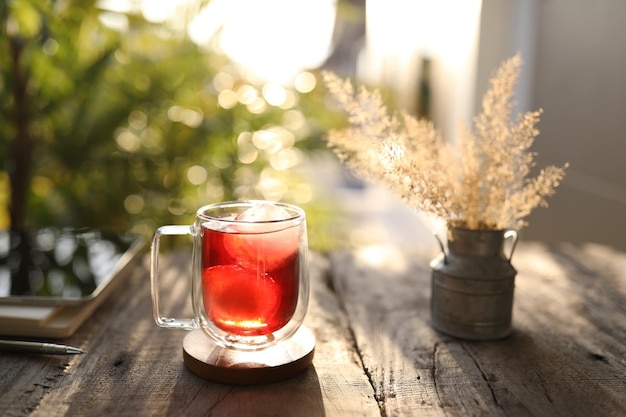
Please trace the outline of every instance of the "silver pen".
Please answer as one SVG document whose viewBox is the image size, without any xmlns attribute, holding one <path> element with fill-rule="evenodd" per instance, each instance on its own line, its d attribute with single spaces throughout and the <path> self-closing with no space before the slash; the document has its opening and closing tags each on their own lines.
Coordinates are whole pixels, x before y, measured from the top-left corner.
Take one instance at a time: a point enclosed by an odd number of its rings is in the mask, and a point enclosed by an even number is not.
<svg viewBox="0 0 626 417">
<path fill-rule="evenodd" d="M 78 348 L 66 345 L 57 344 L 42 342 L 18 341 L 10 340 L 0 340 L 0 350 L 7 351 L 30 353 L 49 354 L 77 354 L 88 353 L 80 348 Z"/>
</svg>

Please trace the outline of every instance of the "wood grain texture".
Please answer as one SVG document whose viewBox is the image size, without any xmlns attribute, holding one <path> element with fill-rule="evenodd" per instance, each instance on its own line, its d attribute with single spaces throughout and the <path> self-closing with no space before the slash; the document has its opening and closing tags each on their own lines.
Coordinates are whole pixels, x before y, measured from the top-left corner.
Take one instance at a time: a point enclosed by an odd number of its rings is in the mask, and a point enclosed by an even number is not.
<svg viewBox="0 0 626 417">
<path fill-rule="evenodd" d="M 430 251 L 369 248 L 356 252 L 335 253 L 331 255 L 331 275 L 349 318 L 359 352 L 381 408 L 386 416 L 619 416 L 626 415 L 626 255 L 599 245 L 549 245 L 526 243 L 520 245 L 513 259 L 514 266 L 518 269 L 514 307 L 514 335 L 504 340 L 493 342 L 466 342 L 438 334 L 429 326 L 430 276 L 429 262 L 435 254 Z"/>
<path fill-rule="evenodd" d="M 0 415 L 9 417 L 32 416 L 273 416 L 626 416 L 626 254 L 599 245 L 545 244 L 522 242 L 512 260 L 518 272 L 513 315 L 514 333 L 510 338 L 493 342 L 468 342 L 441 335 L 430 327 L 430 260 L 437 254 L 435 249 L 379 247 L 311 256 L 311 300 L 305 324 L 314 332 L 317 341 L 313 367 L 286 382 L 254 386 L 235 386 L 212 383 L 189 373 L 182 361 L 182 342 L 187 332 L 159 328 L 153 323 L 147 262 L 135 268 L 124 283 L 71 338 L 63 341 L 89 351 L 86 355 L 64 356 L 0 353 Z M 188 256 L 176 253 L 165 257 L 161 263 L 163 314 L 172 317 L 190 317 Z"/>
<path fill-rule="evenodd" d="M 200 415 L 231 416 L 379 416 L 380 412 L 354 346 L 344 313 L 340 309 L 335 295 L 327 285 L 328 262 L 323 258 L 315 255 L 311 263 L 312 295 L 306 325 L 316 334 L 317 344 L 313 366 L 295 378 L 279 383 L 247 387 L 241 387 L 212 383 L 194 375 L 184 367 L 182 357 L 182 341 L 187 332 L 160 328 L 153 323 L 147 264 L 136 269 L 124 287 L 119 289 L 67 343 L 82 347 L 88 351 L 86 355 L 68 356 L 25 355 L 0 353 L 0 415 L 5 416 L 160 416 Z M 177 254 L 162 260 L 163 301 L 171 301 L 164 308 L 164 315 L 189 318 L 188 270 L 189 258 L 184 255 Z"/>
</svg>

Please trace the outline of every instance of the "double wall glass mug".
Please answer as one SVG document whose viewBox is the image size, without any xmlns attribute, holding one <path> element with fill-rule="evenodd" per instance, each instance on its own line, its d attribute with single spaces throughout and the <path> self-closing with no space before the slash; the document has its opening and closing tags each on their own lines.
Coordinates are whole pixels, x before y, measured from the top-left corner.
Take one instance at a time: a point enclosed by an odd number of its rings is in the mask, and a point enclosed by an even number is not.
<svg viewBox="0 0 626 417">
<path fill-rule="evenodd" d="M 151 248 L 151 286 L 154 318 L 157 325 L 168 328 L 191 329 L 200 328 L 219 346 L 244 350 L 257 350 L 271 346 L 290 337 L 300 328 L 307 310 L 309 297 L 308 250 L 305 215 L 301 208 L 289 204 L 265 201 L 244 201 L 219 203 L 202 207 L 197 211 L 194 224 L 183 226 L 162 226 L 154 232 Z M 162 316 L 159 309 L 159 246 L 162 235 L 189 235 L 193 238 L 191 294 L 194 318 L 180 319 Z"/>
</svg>

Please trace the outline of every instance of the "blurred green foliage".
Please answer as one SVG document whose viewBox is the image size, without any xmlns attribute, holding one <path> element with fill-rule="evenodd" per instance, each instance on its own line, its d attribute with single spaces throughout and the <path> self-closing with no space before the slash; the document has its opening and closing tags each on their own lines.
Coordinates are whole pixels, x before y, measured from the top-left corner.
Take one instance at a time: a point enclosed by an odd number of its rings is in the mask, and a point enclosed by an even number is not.
<svg viewBox="0 0 626 417">
<path fill-rule="evenodd" d="M 282 182 L 277 198 L 305 206 L 314 232 L 310 238 L 323 247 L 330 244 L 328 238 L 336 208 L 325 198 L 302 198 L 295 191 L 306 188 L 306 178 L 295 175 L 295 170 L 271 169 L 271 152 L 260 149 L 256 158 L 241 163 L 241 140 L 259 131 L 287 131 L 295 139 L 291 150 L 300 156 L 325 149 L 322 133 L 338 122 L 338 116 L 325 110 L 324 97 L 320 87 L 307 94 L 296 94 L 296 104 L 288 108 L 266 105 L 263 111 L 250 112 L 250 107 L 240 103 L 228 108 L 219 107 L 215 76 L 226 74 L 233 91 L 244 84 L 261 89 L 240 76 L 225 57 L 215 52 L 200 49 L 184 34 L 147 21 L 139 14 L 110 12 L 100 9 L 97 1 L 14 0 L 0 4 L 0 112 L 0 228 L 11 227 L 9 211 L 12 193 L 9 178 L 15 174 L 17 160 L 25 159 L 29 164 L 23 227 L 38 227 L 50 225 L 99 227 L 148 235 L 159 225 L 189 223 L 196 209 L 206 203 L 241 198 L 267 198 L 267 192 L 258 184 Z M 22 138 L 21 128 L 25 128 L 33 149 L 27 155 L 15 149 Z M 105 14 L 125 23 L 125 31 L 115 30 L 103 23 Z M 26 114 L 26 125 L 20 126 L 19 109 Z M 20 76 L 23 82 L 23 98 L 19 97 Z"/>
</svg>

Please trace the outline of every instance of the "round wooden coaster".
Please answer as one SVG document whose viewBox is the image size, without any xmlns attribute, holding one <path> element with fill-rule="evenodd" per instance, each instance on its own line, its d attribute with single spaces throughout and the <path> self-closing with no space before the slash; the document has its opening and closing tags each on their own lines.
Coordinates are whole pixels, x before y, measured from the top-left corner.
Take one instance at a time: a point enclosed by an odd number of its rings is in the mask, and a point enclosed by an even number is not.
<svg viewBox="0 0 626 417">
<path fill-rule="evenodd" d="M 230 384 L 248 385 L 270 383 L 290 378 L 303 371 L 312 363 L 316 341 L 314 335 L 308 328 L 301 326 L 299 330 L 290 338 L 273 346 L 257 351 L 243 351 L 226 348 L 219 346 L 200 329 L 191 330 L 183 339 L 183 357 L 185 366 L 194 374 L 211 381 Z"/>
</svg>

